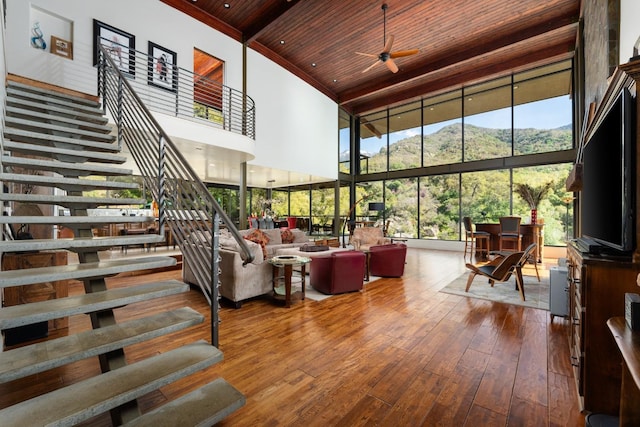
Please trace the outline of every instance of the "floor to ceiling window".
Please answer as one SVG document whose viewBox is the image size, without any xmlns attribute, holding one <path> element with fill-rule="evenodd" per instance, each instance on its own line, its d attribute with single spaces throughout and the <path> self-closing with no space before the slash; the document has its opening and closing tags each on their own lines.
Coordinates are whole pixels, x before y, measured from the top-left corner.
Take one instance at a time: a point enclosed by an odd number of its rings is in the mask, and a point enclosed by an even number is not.
<svg viewBox="0 0 640 427">
<path fill-rule="evenodd" d="M 357 183 L 372 186 L 366 179 L 368 174 L 385 172 L 390 176 L 382 182 L 376 181 L 384 190 L 385 220 L 390 220 L 390 235 L 414 238 L 456 240 L 461 238 L 461 216 L 471 216 L 474 222 L 497 222 L 500 216 L 517 215 L 529 222 L 530 209 L 513 190 L 513 185 L 523 182 L 538 186 L 550 181 L 552 189 L 538 209 L 538 218 L 545 222 L 545 244 L 564 245 L 573 233 L 573 213 L 572 194 L 565 191 L 564 182 L 571 166 L 573 141 L 571 86 L 571 61 L 554 64 L 476 84 L 405 105 L 370 114 L 360 118 L 360 173 L 355 176 Z"/>
</svg>

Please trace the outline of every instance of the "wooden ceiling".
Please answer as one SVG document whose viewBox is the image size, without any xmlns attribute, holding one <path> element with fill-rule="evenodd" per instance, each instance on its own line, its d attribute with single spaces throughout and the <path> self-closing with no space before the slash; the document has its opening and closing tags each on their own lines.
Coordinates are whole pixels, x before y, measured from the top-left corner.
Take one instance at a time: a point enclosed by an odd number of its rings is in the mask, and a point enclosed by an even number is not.
<svg viewBox="0 0 640 427">
<path fill-rule="evenodd" d="M 284 67 L 334 100 L 349 112 L 358 115 L 388 106 L 396 105 L 471 83 L 572 57 L 576 41 L 581 8 L 581 0 L 423 0 L 174 0 L 161 0 L 239 41 Z M 375 60 L 354 52 L 381 53 L 384 44 L 383 2 L 388 5 L 386 12 L 386 36 L 394 35 L 393 50 L 420 49 L 417 55 L 395 59 L 400 71 L 393 74 L 382 63 L 363 73 Z"/>
</svg>

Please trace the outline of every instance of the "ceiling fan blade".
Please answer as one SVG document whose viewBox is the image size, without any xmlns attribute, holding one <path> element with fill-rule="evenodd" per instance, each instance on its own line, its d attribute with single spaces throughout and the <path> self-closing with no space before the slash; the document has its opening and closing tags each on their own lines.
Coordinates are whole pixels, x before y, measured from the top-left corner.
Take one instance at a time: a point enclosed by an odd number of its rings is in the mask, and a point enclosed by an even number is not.
<svg viewBox="0 0 640 427">
<path fill-rule="evenodd" d="M 389 53 L 391 50 L 392 45 L 394 40 L 394 36 L 392 35 L 390 35 L 387 39 L 387 40 L 382 53 Z"/>
<path fill-rule="evenodd" d="M 366 53 L 359 52 L 355 52 L 356 54 L 369 57 L 376 58 L 378 57 L 378 55 Z"/>
<path fill-rule="evenodd" d="M 377 65 L 380 61 L 379 60 L 375 60 L 377 61 L 375 62 L 371 65 L 362 71 L 362 73 L 364 73 L 368 71 Z"/>
<path fill-rule="evenodd" d="M 390 53 L 390 58 L 396 58 L 408 56 L 413 55 L 419 53 L 419 49 L 412 49 L 410 50 L 405 50 L 401 51 L 393 52 Z"/>
<path fill-rule="evenodd" d="M 398 68 L 394 61 L 390 58 L 384 62 L 385 64 L 391 72 L 396 73 L 397 73 L 399 69 Z"/>
</svg>

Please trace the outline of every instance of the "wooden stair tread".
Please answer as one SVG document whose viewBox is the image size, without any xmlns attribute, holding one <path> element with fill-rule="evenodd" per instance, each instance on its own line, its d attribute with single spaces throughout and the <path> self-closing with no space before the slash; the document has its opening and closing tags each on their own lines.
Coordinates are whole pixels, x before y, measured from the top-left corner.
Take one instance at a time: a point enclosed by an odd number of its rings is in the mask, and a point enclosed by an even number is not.
<svg viewBox="0 0 640 427">
<path fill-rule="evenodd" d="M 241 407 L 247 402 L 245 396 L 222 378 L 218 378 L 204 386 L 168 403 L 125 424 L 126 427 L 156 427 L 161 425 L 174 426 L 210 426 L 217 423 Z"/>
<path fill-rule="evenodd" d="M 88 379 L 0 410 L 0 418 L 5 423 L 14 427 L 26 426 L 31 427 L 36 419 L 40 425 L 73 425 L 116 407 L 188 375 L 212 365 L 222 360 L 222 354 L 218 349 L 203 341 L 199 341 L 167 352 Z"/>
<path fill-rule="evenodd" d="M 29 274 L 25 276 L 24 271 L 18 270 L 9 270 L 0 272 L 0 288 L 49 282 L 54 281 L 74 279 L 79 280 L 99 277 L 104 276 L 111 276 L 120 273 L 158 268 L 169 267 L 175 265 L 176 261 L 173 257 L 142 257 L 133 259 L 120 259 L 90 263 L 72 264 L 61 266 L 45 267 L 29 269 Z M 2 309 L 9 310 L 9 306 Z M 2 315 L 2 310 L 0 310 L 0 318 Z"/>
<path fill-rule="evenodd" d="M 167 281 L 154 282 L 126 288 L 120 288 L 69 297 L 4 307 L 0 312 L 0 329 L 6 329 L 35 323 L 72 315 L 85 313 L 117 307 L 137 302 L 189 291 L 189 285 L 176 280 L 165 280 Z"/>
<path fill-rule="evenodd" d="M 79 360 L 101 354 L 183 329 L 203 322 L 204 316 L 189 307 L 184 307 L 154 315 L 108 326 L 95 330 L 84 331 L 77 334 L 46 341 L 5 351 L 0 359 L 0 383 L 6 382 L 37 373 Z"/>
</svg>

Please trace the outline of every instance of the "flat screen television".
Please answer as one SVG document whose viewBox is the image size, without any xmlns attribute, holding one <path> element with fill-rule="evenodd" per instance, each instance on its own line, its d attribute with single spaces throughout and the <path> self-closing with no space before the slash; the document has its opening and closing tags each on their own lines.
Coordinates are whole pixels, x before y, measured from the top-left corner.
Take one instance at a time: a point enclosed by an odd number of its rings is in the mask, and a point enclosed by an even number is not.
<svg viewBox="0 0 640 427">
<path fill-rule="evenodd" d="M 603 247 L 604 251 L 628 253 L 635 250 L 635 101 L 628 90 L 623 89 L 593 135 L 584 147 L 583 156 L 583 185 L 580 197 L 581 203 L 581 227 L 582 235 L 594 240 Z"/>
</svg>

